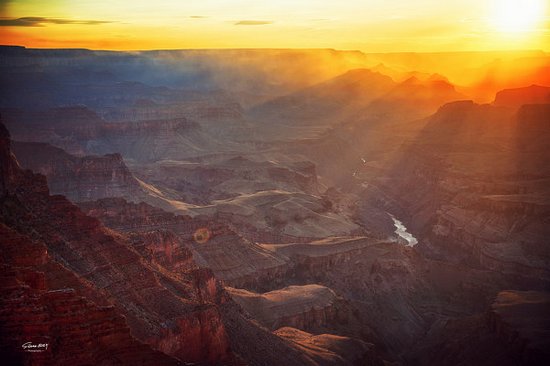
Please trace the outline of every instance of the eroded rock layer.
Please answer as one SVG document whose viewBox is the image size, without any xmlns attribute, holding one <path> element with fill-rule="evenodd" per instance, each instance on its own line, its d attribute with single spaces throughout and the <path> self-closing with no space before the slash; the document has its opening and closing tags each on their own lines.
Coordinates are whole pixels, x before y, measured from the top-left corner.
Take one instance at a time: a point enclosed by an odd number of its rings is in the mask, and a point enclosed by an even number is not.
<svg viewBox="0 0 550 366">
<path fill-rule="evenodd" d="M 186 272 L 177 277 L 160 270 L 143 259 L 125 237 L 102 226 L 97 220 L 86 215 L 62 196 L 50 196 L 43 176 L 20 170 L 17 163 L 11 154 L 9 136 L 2 125 L 0 152 L 4 161 L 2 175 L 2 225 L 9 231 L 41 243 L 44 249 L 58 266 L 64 266 L 72 275 L 60 275 L 57 271 L 47 270 L 42 273 L 46 284 L 43 290 L 46 294 L 30 292 L 26 297 L 59 299 L 75 302 L 91 312 L 96 310 L 78 296 L 89 296 L 91 301 L 101 304 L 114 304 L 119 318 L 113 313 L 113 333 L 124 326 L 121 316 L 125 317 L 132 335 L 143 343 L 183 361 L 232 363 L 234 358 L 230 350 L 227 337 L 216 302 L 222 301 L 216 283 L 208 273 Z M 3 235 L 2 250 L 7 250 L 14 245 L 13 240 Z M 8 260 L 4 270 L 10 272 L 16 260 Z M 67 292 L 54 292 L 50 295 L 46 290 L 60 290 L 66 288 L 73 288 Z M 44 335 L 37 324 L 37 335 Z M 55 307 L 44 313 L 56 312 Z M 9 321 L 16 319 L 7 314 Z"/>
</svg>

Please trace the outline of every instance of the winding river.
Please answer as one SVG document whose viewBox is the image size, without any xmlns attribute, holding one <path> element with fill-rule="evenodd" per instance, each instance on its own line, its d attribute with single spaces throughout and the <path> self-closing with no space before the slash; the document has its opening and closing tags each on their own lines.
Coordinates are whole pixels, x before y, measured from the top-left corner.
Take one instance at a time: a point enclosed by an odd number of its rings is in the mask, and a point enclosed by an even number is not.
<svg viewBox="0 0 550 366">
<path fill-rule="evenodd" d="M 409 244 L 406 245 L 412 247 L 415 246 L 418 242 L 418 241 L 412 234 L 407 231 L 407 229 L 403 223 L 392 215 L 390 213 L 390 216 L 392 219 L 394 223 L 396 230 L 394 231 L 399 237 L 403 239 Z"/>
</svg>

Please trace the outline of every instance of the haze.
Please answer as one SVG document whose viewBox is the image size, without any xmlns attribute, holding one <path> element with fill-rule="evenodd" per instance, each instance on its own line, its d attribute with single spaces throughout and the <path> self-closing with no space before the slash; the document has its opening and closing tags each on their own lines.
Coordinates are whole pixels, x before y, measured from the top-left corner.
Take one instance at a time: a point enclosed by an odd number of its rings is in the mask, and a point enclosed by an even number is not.
<svg viewBox="0 0 550 366">
<path fill-rule="evenodd" d="M 455 1 L 220 1 L 0 1 L 0 359 L 5 365 L 285 366 L 550 366 L 550 38 L 547 0 Z"/>
</svg>

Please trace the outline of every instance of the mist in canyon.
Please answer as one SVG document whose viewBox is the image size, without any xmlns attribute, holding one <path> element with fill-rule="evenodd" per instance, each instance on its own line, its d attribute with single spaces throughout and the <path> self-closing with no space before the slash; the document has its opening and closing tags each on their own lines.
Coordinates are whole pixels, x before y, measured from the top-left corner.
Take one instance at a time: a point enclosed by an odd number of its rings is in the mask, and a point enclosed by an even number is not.
<svg viewBox="0 0 550 366">
<path fill-rule="evenodd" d="M 40 365 L 382 365 L 549 365 L 550 359 L 550 56 L 545 52 L 365 53 L 359 51 L 262 49 L 119 52 L 1 46 L 0 51 L 0 233 L 1 246 L 0 353 L 7 364 Z M 48 345 L 33 353 L 22 344 Z"/>
</svg>

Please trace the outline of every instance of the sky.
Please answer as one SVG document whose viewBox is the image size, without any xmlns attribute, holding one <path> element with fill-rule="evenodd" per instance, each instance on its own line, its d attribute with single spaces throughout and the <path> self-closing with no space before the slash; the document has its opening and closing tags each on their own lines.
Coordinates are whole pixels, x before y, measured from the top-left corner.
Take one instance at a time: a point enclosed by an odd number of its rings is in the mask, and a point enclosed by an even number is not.
<svg viewBox="0 0 550 366">
<path fill-rule="evenodd" d="M 70 0 L 0 0 L 0 43 L 40 48 L 82 48 L 124 50 L 209 48 L 319 48 L 350 49 L 368 52 L 433 52 L 532 49 L 550 51 L 550 0 L 335 0 L 331 1 L 315 0 L 147 0 Z"/>
</svg>

